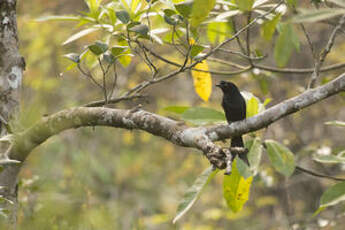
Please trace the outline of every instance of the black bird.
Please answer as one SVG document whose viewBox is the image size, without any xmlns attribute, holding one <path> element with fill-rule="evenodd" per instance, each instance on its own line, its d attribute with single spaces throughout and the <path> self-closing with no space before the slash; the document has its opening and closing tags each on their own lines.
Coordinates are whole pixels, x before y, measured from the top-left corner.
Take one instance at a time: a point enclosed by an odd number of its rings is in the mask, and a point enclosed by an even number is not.
<svg viewBox="0 0 345 230">
<path fill-rule="evenodd" d="M 220 87 L 223 92 L 222 106 L 224 110 L 226 118 L 229 124 L 232 122 L 243 120 L 246 118 L 246 104 L 245 100 L 237 87 L 234 83 L 225 81 L 219 81 L 221 82 L 215 86 Z M 242 136 L 236 136 L 231 139 L 231 147 L 244 147 Z M 238 156 L 249 166 L 249 162 L 247 157 L 247 153 L 243 153 Z M 236 155 L 232 153 L 233 160 Z"/>
</svg>

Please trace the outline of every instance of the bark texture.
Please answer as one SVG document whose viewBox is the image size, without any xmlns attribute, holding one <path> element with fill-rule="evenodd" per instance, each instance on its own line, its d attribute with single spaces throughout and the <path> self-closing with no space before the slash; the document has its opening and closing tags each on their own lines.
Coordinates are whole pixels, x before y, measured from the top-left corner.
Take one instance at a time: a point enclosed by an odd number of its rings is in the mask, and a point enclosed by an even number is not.
<svg viewBox="0 0 345 230">
<path fill-rule="evenodd" d="M 22 57 L 19 53 L 18 46 L 17 27 L 16 20 L 16 0 L 1 0 L 0 3 L 0 133 L 2 137 L 10 132 L 10 121 L 16 116 L 19 106 L 19 98 L 22 79 L 22 74 L 25 67 L 24 59 Z M 10 215 L 9 216 L 10 222 L 15 223 L 16 221 L 17 198 L 16 183 L 16 173 L 20 166 L 6 166 L 0 174 L 0 194 L 3 198 L 0 204 L 0 208 L 3 208 L 9 211 Z M 1 145 L 0 149 L 2 154 L 7 146 Z M 7 155 L 1 154 L 1 159 L 6 159 Z"/>
</svg>

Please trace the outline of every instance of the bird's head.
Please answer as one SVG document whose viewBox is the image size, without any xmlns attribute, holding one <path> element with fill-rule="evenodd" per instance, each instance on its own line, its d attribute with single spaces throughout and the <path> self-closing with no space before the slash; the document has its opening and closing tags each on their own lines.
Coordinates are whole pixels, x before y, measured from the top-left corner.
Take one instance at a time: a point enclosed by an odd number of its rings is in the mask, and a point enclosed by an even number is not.
<svg viewBox="0 0 345 230">
<path fill-rule="evenodd" d="M 229 93 L 233 92 L 237 92 L 239 91 L 237 87 L 234 83 L 225 81 L 220 81 L 216 86 L 222 89 L 223 92 L 227 92 Z"/>
</svg>

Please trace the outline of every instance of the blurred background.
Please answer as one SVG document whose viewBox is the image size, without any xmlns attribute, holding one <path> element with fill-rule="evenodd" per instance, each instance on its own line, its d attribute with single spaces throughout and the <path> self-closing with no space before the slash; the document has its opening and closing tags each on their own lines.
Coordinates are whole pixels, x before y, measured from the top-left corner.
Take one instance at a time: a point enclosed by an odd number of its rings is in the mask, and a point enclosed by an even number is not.
<svg viewBox="0 0 345 230">
<path fill-rule="evenodd" d="M 223 229 L 288 229 L 291 225 L 295 229 L 343 229 L 345 222 L 345 205 L 339 205 L 329 208 L 316 217 L 311 219 L 312 214 L 318 208 L 320 196 L 334 181 L 314 177 L 296 172 L 288 180 L 275 172 L 264 153 L 259 174 L 255 177 L 252 185 L 250 199 L 241 212 L 234 214 L 227 208 L 222 196 L 223 173 L 219 173 L 206 189 L 190 212 L 176 226 L 172 224 L 178 203 L 185 191 L 209 164 L 206 158 L 196 150 L 176 146 L 162 139 L 143 132 L 96 127 L 67 131 L 50 139 L 31 154 L 22 170 L 19 191 L 20 210 L 19 215 L 19 229 L 31 230 L 50 229 L 74 230 L 119 229 L 186 229 L 200 230 Z M 18 27 L 21 51 L 26 60 L 27 66 L 25 73 L 22 100 L 22 125 L 27 128 L 40 118 L 66 108 L 81 105 L 93 100 L 102 99 L 102 94 L 75 69 L 65 70 L 71 63 L 61 56 L 67 53 L 80 51 L 82 47 L 100 38 L 98 34 L 92 34 L 66 46 L 61 43 L 76 31 L 72 22 L 36 22 L 35 18 L 45 15 L 74 14 L 87 9 L 83 0 L 61 0 L 57 1 L 33 0 L 18 2 Z M 345 97 L 343 93 L 296 113 L 277 122 L 261 132 L 264 138 L 271 138 L 287 145 L 296 156 L 298 165 L 327 174 L 345 177 L 345 165 L 324 165 L 312 160 L 313 153 L 334 154 L 345 148 L 344 131 L 340 127 L 324 125 L 325 121 L 345 119 Z M 185 74 L 147 89 L 148 99 L 116 104 L 120 108 L 130 108 L 140 103 L 145 110 L 171 117 L 163 108 L 175 105 L 204 106 L 220 110 L 221 92 L 214 87 L 209 102 L 205 103 L 195 94 L 191 75 Z M 268 107 L 302 92 L 311 75 L 278 74 L 259 71 L 255 71 L 229 77 L 212 75 L 213 85 L 220 80 L 232 80 L 243 90 L 249 91 L 261 99 L 273 98 Z M 119 70 L 119 83 L 124 89 L 132 87 L 141 80 L 150 76 L 149 70 L 140 59 L 135 58 L 128 68 Z M 295 53 L 287 66 L 296 68 L 313 67 L 313 61 L 302 33 L 298 31 L 301 44 L 301 52 Z M 318 23 L 306 26 L 317 48 L 323 47 L 327 41 L 331 30 L 330 26 Z M 338 38 L 336 45 L 328 57 L 326 64 L 345 61 L 345 37 L 343 32 Z M 272 48 L 272 44 L 260 41 L 258 29 L 252 29 L 253 45 L 269 52 Z M 322 74 L 321 82 L 326 82 L 343 72 L 339 70 Z M 157 51 L 173 59 L 174 54 L 168 47 L 163 46 Z M 273 59 L 269 56 L 264 63 L 275 66 Z M 222 70 L 222 65 L 216 65 L 217 69 Z"/>
</svg>

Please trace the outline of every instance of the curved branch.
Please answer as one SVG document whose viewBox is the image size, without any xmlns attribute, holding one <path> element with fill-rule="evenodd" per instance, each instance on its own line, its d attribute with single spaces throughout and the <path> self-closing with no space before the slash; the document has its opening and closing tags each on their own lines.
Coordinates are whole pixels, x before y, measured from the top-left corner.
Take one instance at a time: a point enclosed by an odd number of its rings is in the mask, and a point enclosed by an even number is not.
<svg viewBox="0 0 345 230">
<path fill-rule="evenodd" d="M 12 150 L 9 155 L 10 159 L 18 160 L 23 162 L 32 150 L 50 137 L 68 129 L 77 128 L 87 126 L 105 126 L 128 129 L 139 129 L 164 138 L 177 145 L 196 148 L 204 152 L 210 161 L 220 168 L 225 168 L 224 157 L 227 152 L 212 142 L 261 129 L 268 126 L 283 117 L 289 115 L 333 95 L 345 90 L 345 73 L 332 81 L 322 86 L 305 92 L 295 97 L 286 100 L 278 104 L 255 116 L 242 121 L 235 122 L 230 125 L 216 125 L 205 127 L 189 127 L 177 121 L 155 114 L 137 108 L 130 110 L 103 108 L 98 108 L 78 107 L 61 111 L 43 119 L 31 128 L 21 133 L 15 135 Z"/>
</svg>

